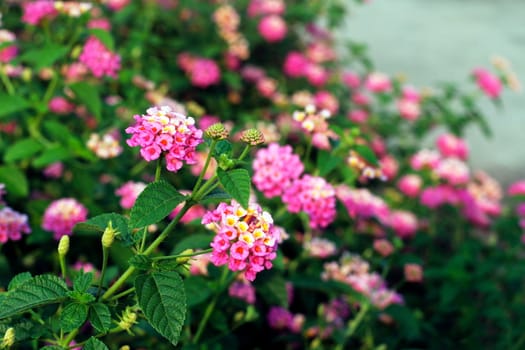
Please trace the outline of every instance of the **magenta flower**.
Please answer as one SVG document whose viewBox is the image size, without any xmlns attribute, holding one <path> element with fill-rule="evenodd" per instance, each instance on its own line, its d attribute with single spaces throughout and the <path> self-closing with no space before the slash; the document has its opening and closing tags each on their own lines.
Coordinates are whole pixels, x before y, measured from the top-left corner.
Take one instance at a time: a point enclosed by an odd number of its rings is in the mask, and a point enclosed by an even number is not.
<svg viewBox="0 0 525 350">
<path fill-rule="evenodd" d="M 417 230 L 418 224 L 417 217 L 413 213 L 406 211 L 400 210 L 392 211 L 387 221 L 388 226 L 389 226 L 394 230 L 395 234 L 401 238 L 408 238 L 414 236 Z"/>
<path fill-rule="evenodd" d="M 525 180 L 520 180 L 513 183 L 508 187 L 507 192 L 509 196 L 525 195 Z"/>
<path fill-rule="evenodd" d="M 287 27 L 286 23 L 283 18 L 277 15 L 269 15 L 262 18 L 258 25 L 258 30 L 260 34 L 267 42 L 272 43 L 277 42 L 283 40 L 287 33 Z"/>
<path fill-rule="evenodd" d="M 284 73 L 288 76 L 294 78 L 301 77 L 305 75 L 306 68 L 309 63 L 306 57 L 301 53 L 296 51 L 292 51 L 287 54 L 284 62 L 283 69 Z"/>
<path fill-rule="evenodd" d="M 267 198 L 271 198 L 282 195 L 286 189 L 290 187 L 293 181 L 299 178 L 305 168 L 298 155 L 294 154 L 290 145 L 280 146 L 276 143 L 272 143 L 266 148 L 262 148 L 257 151 L 253 164 L 254 175 L 252 180 L 258 190 L 262 192 Z"/>
<path fill-rule="evenodd" d="M 23 234 L 27 234 L 31 233 L 31 229 L 28 224 L 28 219 L 27 215 L 19 213 L 9 207 L 3 207 L 0 211 L 0 244 L 4 244 L 9 240 L 13 241 L 17 241 L 21 239 Z"/>
<path fill-rule="evenodd" d="M 279 330 L 287 330 L 292 323 L 293 319 L 293 315 L 286 309 L 282 307 L 278 306 L 274 306 L 270 308 L 267 317 L 268 323 L 271 328 Z"/>
<path fill-rule="evenodd" d="M 365 85 L 368 90 L 372 92 L 379 93 L 387 92 L 391 91 L 392 87 L 390 79 L 387 75 L 379 72 L 373 72 L 367 77 L 365 81 Z"/>
<path fill-rule="evenodd" d="M 358 219 L 364 219 L 375 218 L 381 221 L 386 219 L 389 214 L 389 208 L 382 198 L 375 196 L 367 189 L 354 189 L 344 185 L 338 185 L 336 189 L 337 198 L 344 204 L 351 218 Z"/>
<path fill-rule="evenodd" d="M 139 146 L 141 156 L 147 161 L 158 159 L 161 155 L 165 156 L 168 170 L 174 172 L 178 171 L 184 163 L 191 164 L 196 164 L 196 147 L 203 142 L 202 135 L 202 130 L 196 128 L 194 119 L 172 111 L 170 107 L 166 106 L 149 108 L 146 115 L 134 115 L 136 123 L 125 130 L 127 134 L 132 134 L 131 138 L 127 140 L 127 144 L 132 147 Z"/>
<path fill-rule="evenodd" d="M 478 86 L 488 97 L 493 98 L 498 98 L 501 93 L 502 89 L 502 84 L 499 78 L 487 70 L 483 68 L 474 68 L 472 75 L 476 78 L 476 82 Z"/>
<path fill-rule="evenodd" d="M 323 228 L 327 226 L 335 220 L 336 214 L 335 206 L 336 204 L 335 189 L 323 178 L 309 175 L 305 175 L 300 179 L 294 181 L 290 187 L 286 189 L 282 197 L 283 202 L 287 205 L 288 210 L 292 213 L 297 213 L 301 211 L 307 213 L 310 219 L 310 226 L 315 229 L 318 228 Z"/>
<path fill-rule="evenodd" d="M 58 14 L 53 1 L 49 0 L 39 0 L 27 2 L 23 4 L 23 12 L 22 21 L 32 25 L 36 25 L 40 23 L 40 21 L 46 18 L 52 18 Z"/>
<path fill-rule="evenodd" d="M 59 240 L 63 235 L 71 235 L 73 227 L 77 224 L 86 220 L 88 211 L 80 202 L 73 198 L 65 198 L 56 200 L 47 207 L 44 213 L 42 221 L 42 228 L 49 231 L 53 232 L 55 240 Z"/>
<path fill-rule="evenodd" d="M 216 62 L 210 59 L 200 58 L 196 58 L 193 62 L 191 66 L 191 70 L 189 73 L 191 81 L 193 85 L 202 88 L 206 88 L 212 85 L 217 84 L 220 80 L 221 75 L 220 70 Z"/>
<path fill-rule="evenodd" d="M 108 50 L 100 40 L 93 36 L 90 36 L 84 46 L 79 58 L 80 63 L 83 63 L 91 72 L 95 77 L 100 78 L 104 76 L 116 77 L 116 73 L 120 70 L 121 66 L 120 62 L 121 60 L 120 56 Z"/>
<path fill-rule="evenodd" d="M 56 114 L 63 115 L 73 112 L 74 108 L 75 108 L 74 104 L 70 103 L 66 98 L 58 96 L 56 96 L 51 99 L 48 104 L 48 107 L 50 111 Z"/>
<path fill-rule="evenodd" d="M 13 45 L 9 45 L 4 47 L 5 48 L 0 49 L 0 63 L 8 63 L 18 55 L 18 49 L 15 44 L 16 36 L 11 32 L 7 30 L 0 29 L 0 45 L 5 45 L 8 43 L 13 43 Z"/>
<path fill-rule="evenodd" d="M 256 300 L 256 294 L 255 288 L 252 284 L 247 281 L 234 281 L 230 286 L 228 292 L 230 296 L 239 299 L 243 300 L 249 304 L 254 304 Z"/>
<path fill-rule="evenodd" d="M 276 256 L 276 251 L 279 238 L 279 231 L 274 229 L 272 216 L 267 212 L 263 211 L 259 205 L 252 202 L 246 210 L 236 202 L 232 200 L 231 204 L 221 203 L 214 211 L 209 211 L 203 216 L 202 223 L 209 229 L 213 230 L 216 234 L 211 244 L 213 251 L 210 261 L 215 265 L 220 266 L 227 264 L 229 269 L 233 271 L 243 271 L 245 278 L 249 281 L 253 281 L 259 271 L 272 268 L 272 261 Z"/>
<path fill-rule="evenodd" d="M 409 121 L 414 121 L 418 119 L 420 115 L 421 111 L 420 110 L 420 106 L 418 102 L 413 101 L 409 99 L 404 98 L 397 101 L 397 106 L 400 116 L 405 119 Z"/>
<path fill-rule="evenodd" d="M 463 160 L 467 160 L 469 151 L 466 143 L 463 139 L 459 138 L 452 134 L 447 133 L 439 136 L 436 141 L 436 145 L 438 149 L 442 156 L 447 157 L 456 157 Z"/>
<path fill-rule="evenodd" d="M 343 83 L 349 88 L 351 89 L 355 89 L 359 87 L 361 83 L 361 79 L 359 75 L 358 74 L 354 72 L 348 71 L 349 72 L 344 72 L 341 78 Z"/>
</svg>

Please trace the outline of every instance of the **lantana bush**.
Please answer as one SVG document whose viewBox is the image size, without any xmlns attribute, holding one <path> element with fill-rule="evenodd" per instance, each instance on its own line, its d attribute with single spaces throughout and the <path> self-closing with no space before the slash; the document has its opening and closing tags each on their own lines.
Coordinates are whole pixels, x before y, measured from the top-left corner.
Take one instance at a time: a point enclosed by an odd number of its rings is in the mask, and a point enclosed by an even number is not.
<svg viewBox="0 0 525 350">
<path fill-rule="evenodd" d="M 467 84 L 442 83 L 431 87 L 415 87 L 403 78 L 387 75 L 368 58 L 365 44 L 335 39 L 332 33 L 360 1 L 300 0 L 101 0 L 90 2 L 38 0 L 4 0 L 0 7 L 0 349 L 371 349 L 521 349 L 525 347 L 525 249 L 525 180 L 518 180 L 505 191 L 492 176 L 469 166 L 470 149 L 463 136 L 468 128 L 477 127 L 490 136 L 479 100 L 493 100 L 495 110 L 501 107 L 506 88 L 521 88 L 509 62 L 500 56 L 465 73 Z"/>
</svg>

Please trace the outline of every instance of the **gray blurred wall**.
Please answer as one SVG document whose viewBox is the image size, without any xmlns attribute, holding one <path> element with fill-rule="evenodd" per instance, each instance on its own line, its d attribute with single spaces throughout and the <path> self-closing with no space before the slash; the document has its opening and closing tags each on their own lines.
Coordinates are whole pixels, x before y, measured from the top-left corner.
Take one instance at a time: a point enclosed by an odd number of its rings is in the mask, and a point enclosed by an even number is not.
<svg viewBox="0 0 525 350">
<path fill-rule="evenodd" d="M 490 68 L 490 58 L 497 54 L 511 61 L 514 70 L 525 88 L 525 0 L 374 0 L 361 6 L 352 5 L 352 10 L 339 35 L 367 44 L 377 70 L 392 74 L 402 73 L 417 87 L 427 86 L 440 81 L 464 83 L 473 67 L 482 66 Z M 520 178 L 525 178 L 525 92 L 516 93 L 507 89 L 503 96 L 504 107 L 500 110 L 487 101 L 482 105 L 494 134 L 491 139 L 486 139 L 475 126 L 466 133 L 471 152 L 470 164 L 475 168 L 485 170 L 505 184 Z"/>
</svg>

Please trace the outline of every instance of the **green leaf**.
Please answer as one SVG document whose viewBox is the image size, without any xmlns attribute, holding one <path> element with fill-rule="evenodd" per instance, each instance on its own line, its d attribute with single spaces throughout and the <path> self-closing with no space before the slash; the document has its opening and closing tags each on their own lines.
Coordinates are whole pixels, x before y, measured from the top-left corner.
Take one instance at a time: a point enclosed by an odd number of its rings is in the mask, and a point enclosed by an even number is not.
<svg viewBox="0 0 525 350">
<path fill-rule="evenodd" d="M 157 331 L 174 345 L 178 343 L 186 312 L 186 298 L 183 281 L 177 272 L 157 272 L 149 275 L 139 275 L 135 281 L 135 286 L 139 304 L 146 318 L 152 326 Z"/>
<path fill-rule="evenodd" d="M 29 310 L 33 308 L 49 304 L 58 303 L 63 301 L 67 298 L 68 288 L 64 281 L 59 277 L 52 275 L 39 275 L 23 283 L 7 295 L 0 303 L 0 319 L 12 316 Z"/>
<path fill-rule="evenodd" d="M 128 229 L 128 219 L 120 214 L 114 213 L 105 213 L 91 218 L 84 222 L 74 226 L 73 231 L 74 234 L 89 236 L 101 236 L 108 225 L 110 221 L 114 229 L 118 231 L 117 239 L 121 239 L 127 247 L 135 242 Z"/>
<path fill-rule="evenodd" d="M 404 306 L 395 304 L 391 304 L 385 311 L 397 321 L 401 330 L 401 334 L 405 337 L 409 339 L 413 339 L 417 338 L 420 334 L 419 322 L 414 316 L 411 310 Z"/>
<path fill-rule="evenodd" d="M 78 82 L 72 84 L 69 86 L 78 100 L 83 103 L 92 114 L 100 121 L 101 117 L 101 113 L 102 105 L 100 97 L 97 88 L 88 83 L 84 82 Z"/>
<path fill-rule="evenodd" d="M 111 325 L 111 314 L 109 308 L 105 304 L 101 303 L 96 303 L 90 306 L 88 318 L 93 327 L 100 333 L 106 333 L 110 329 Z"/>
<path fill-rule="evenodd" d="M 319 176 L 325 176 L 340 165 L 343 164 L 344 160 L 341 157 L 333 155 L 331 152 L 322 151 L 322 150 L 318 152 L 317 162 L 317 166 L 319 170 Z"/>
<path fill-rule="evenodd" d="M 94 35 L 97 39 L 99 39 L 106 48 L 111 51 L 114 51 L 114 42 L 113 38 L 109 32 L 105 30 L 98 28 L 93 28 L 89 30 L 90 34 Z"/>
<path fill-rule="evenodd" d="M 56 162 L 63 161 L 67 159 L 72 158 L 73 155 L 69 149 L 62 146 L 54 146 L 44 151 L 39 157 L 34 159 L 32 163 L 34 167 L 39 168 L 43 167 Z"/>
<path fill-rule="evenodd" d="M 20 171 L 17 167 L 11 166 L 0 166 L 0 183 L 4 183 L 6 188 L 7 193 L 15 197 L 23 197 L 27 196 L 29 192 L 29 188 L 28 181 L 25 174 Z"/>
<path fill-rule="evenodd" d="M 256 289 L 266 302 L 267 304 L 272 305 L 278 305 L 287 308 L 288 306 L 288 293 L 286 287 L 286 282 L 284 278 L 274 270 L 265 270 L 258 274 L 257 278 L 254 283 Z"/>
<path fill-rule="evenodd" d="M 66 349 L 60 346 L 54 345 L 49 345 L 47 346 L 43 346 L 45 347 L 40 348 L 40 350 L 62 350 Z"/>
<path fill-rule="evenodd" d="M 217 171 L 218 178 L 223 187 L 225 191 L 233 197 L 242 207 L 247 208 L 249 200 L 250 192 L 250 177 L 248 171 L 244 169 L 236 169 L 225 171 L 219 168 Z"/>
<path fill-rule="evenodd" d="M 0 119 L 9 115 L 23 110 L 29 107 L 29 103 L 21 97 L 16 95 L 12 96 L 5 94 L 0 93 Z"/>
<path fill-rule="evenodd" d="M 140 254 L 136 254 L 138 255 L 133 255 L 129 260 L 129 264 L 134 267 L 140 270 L 149 270 L 152 266 L 153 260 L 147 256 Z"/>
<path fill-rule="evenodd" d="M 222 140 L 218 141 L 214 149 L 214 154 L 217 159 L 221 154 L 225 154 L 228 156 L 230 156 L 231 155 L 232 147 L 231 143 L 229 141 L 225 140 Z"/>
<path fill-rule="evenodd" d="M 69 332 L 74 330 L 80 327 L 86 321 L 88 313 L 88 306 L 84 304 L 78 303 L 71 303 L 66 306 L 62 311 L 60 318 L 60 323 L 61 329 L 65 332 Z"/>
<path fill-rule="evenodd" d="M 23 272 L 19 274 L 18 274 L 11 279 L 8 286 L 8 291 L 11 291 L 15 289 L 24 283 L 28 281 L 33 278 L 30 272 Z"/>
<path fill-rule="evenodd" d="M 35 70 L 39 70 L 42 68 L 51 66 L 55 62 L 62 57 L 67 54 L 68 48 L 55 43 L 51 43 L 44 46 L 46 47 L 33 49 L 27 51 L 18 57 L 19 60 L 34 66 Z"/>
<path fill-rule="evenodd" d="M 202 277 L 198 276 L 190 276 L 184 280 L 184 285 L 186 293 L 187 299 L 187 306 L 192 307 L 197 305 L 203 302 L 209 298 L 211 294 L 210 288 L 206 282 Z"/>
<path fill-rule="evenodd" d="M 185 196 L 179 193 L 175 188 L 165 181 L 158 181 L 148 185 L 138 197 L 130 213 L 130 220 L 129 224 L 131 228 L 138 228 L 157 223 L 171 213 L 176 206 L 185 200 Z"/>
<path fill-rule="evenodd" d="M 374 153 L 369 147 L 362 145 L 355 145 L 353 148 L 361 157 L 371 165 L 374 166 L 379 166 L 379 164 L 377 158 Z"/>
<path fill-rule="evenodd" d="M 69 140 L 73 137 L 70 132 L 68 126 L 67 128 L 64 124 L 57 121 L 47 121 L 43 123 L 44 130 L 50 135 L 52 140 L 60 142 L 62 145 L 67 146 L 70 142 Z"/>
<path fill-rule="evenodd" d="M 104 343 L 97 339 L 93 337 L 90 337 L 83 347 L 83 350 L 109 350 L 109 349 Z"/>
<path fill-rule="evenodd" d="M 81 272 L 74 278 L 73 283 L 73 287 L 75 291 L 80 292 L 86 292 L 91 285 L 93 281 L 93 273 L 91 272 L 85 273 Z"/>
<path fill-rule="evenodd" d="M 223 190 L 219 188 L 216 188 L 202 198 L 200 202 L 214 201 L 219 200 L 230 200 L 232 197 L 227 193 Z"/>
<path fill-rule="evenodd" d="M 18 141 L 9 147 L 6 151 L 4 158 L 4 162 L 11 162 L 25 159 L 29 158 L 39 152 L 43 147 L 39 142 L 33 139 L 28 138 Z"/>
</svg>

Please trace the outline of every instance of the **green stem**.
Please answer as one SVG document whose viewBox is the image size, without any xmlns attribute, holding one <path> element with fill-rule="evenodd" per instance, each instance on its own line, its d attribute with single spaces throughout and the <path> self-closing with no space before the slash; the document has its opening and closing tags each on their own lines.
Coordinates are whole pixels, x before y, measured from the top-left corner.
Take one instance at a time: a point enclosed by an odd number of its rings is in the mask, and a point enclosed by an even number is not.
<svg viewBox="0 0 525 350">
<path fill-rule="evenodd" d="M 5 71 L 5 66 L 3 65 L 1 66 L 0 67 L 0 78 L 2 81 L 9 95 L 12 96 L 15 94 L 15 90 L 13 85 L 11 81 L 7 75 Z"/>
<path fill-rule="evenodd" d="M 217 143 L 217 140 L 212 140 L 207 156 L 204 166 L 200 173 L 194 188 L 193 192 L 199 188 L 201 184 L 205 174 L 209 166 L 213 152 Z"/>
<path fill-rule="evenodd" d="M 79 330 L 77 329 L 75 329 L 66 336 L 61 342 L 61 346 L 66 347 L 68 347 L 70 343 L 75 337 L 78 334 Z"/>
<path fill-rule="evenodd" d="M 213 299 L 211 303 L 207 307 L 205 311 L 204 315 L 199 324 L 197 331 L 193 340 L 193 344 L 198 344 L 198 342 L 214 309 L 217 303 L 218 298 L 222 291 L 222 287 L 227 277 L 229 270 L 224 268 L 219 282 L 219 286 Z"/>
<path fill-rule="evenodd" d="M 112 297 L 110 300 L 111 301 L 120 299 L 120 298 L 130 294 L 134 292 L 135 291 L 135 287 L 132 287 Z"/>
<path fill-rule="evenodd" d="M 144 250 L 145 245 L 147 236 L 147 228 L 146 226 L 143 230 L 143 235 L 141 241 L 140 247 L 139 249 L 139 253 L 142 253 Z"/>
<path fill-rule="evenodd" d="M 349 322 L 347 330 L 345 333 L 345 339 L 343 343 L 338 345 L 335 349 L 336 350 L 343 350 L 346 342 L 349 338 L 351 338 L 363 320 L 368 311 L 369 311 L 370 306 L 369 302 L 361 305 L 361 308 L 356 316 L 353 320 Z"/>
<path fill-rule="evenodd" d="M 247 156 L 252 146 L 248 145 L 246 145 L 246 146 L 239 157 L 238 160 L 241 161 Z"/>
<path fill-rule="evenodd" d="M 157 261 L 175 259 L 180 258 L 191 257 L 209 253 L 213 251 L 212 247 L 208 249 L 199 251 L 192 253 L 187 254 L 183 254 L 167 256 L 161 256 L 152 258 L 152 260 Z"/>
<path fill-rule="evenodd" d="M 195 189 L 190 197 L 191 198 L 196 202 L 200 201 L 204 196 L 207 192 L 205 191 L 212 190 L 209 188 L 216 184 L 215 183 L 216 178 L 217 180 L 217 175 L 215 174 L 206 182 L 198 189 Z"/>
<path fill-rule="evenodd" d="M 157 160 L 156 166 L 155 177 L 155 182 L 159 181 L 160 179 L 161 171 L 162 163 L 161 165 L 162 159 L 162 157 L 159 157 Z"/>
<path fill-rule="evenodd" d="M 65 256 L 59 254 L 59 261 L 61 272 L 62 278 L 65 279 L 67 278 L 67 272 L 65 260 Z"/>
<path fill-rule="evenodd" d="M 152 253 L 167 237 L 171 232 L 182 217 L 190 208 L 194 202 L 190 200 L 191 201 L 186 201 L 183 207 L 177 215 L 163 231 L 150 245 L 143 253 L 144 255 L 148 255 Z M 101 300 L 106 300 L 116 292 L 127 280 L 134 272 L 136 267 L 130 266 L 104 294 L 102 295 Z"/>
<path fill-rule="evenodd" d="M 105 247 L 103 247 L 103 259 L 101 273 L 98 286 L 97 295 L 98 296 L 99 296 L 102 289 L 102 286 L 106 271 L 107 264 L 108 262 L 108 258 L 109 252 L 107 248 Z"/>
</svg>

